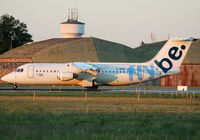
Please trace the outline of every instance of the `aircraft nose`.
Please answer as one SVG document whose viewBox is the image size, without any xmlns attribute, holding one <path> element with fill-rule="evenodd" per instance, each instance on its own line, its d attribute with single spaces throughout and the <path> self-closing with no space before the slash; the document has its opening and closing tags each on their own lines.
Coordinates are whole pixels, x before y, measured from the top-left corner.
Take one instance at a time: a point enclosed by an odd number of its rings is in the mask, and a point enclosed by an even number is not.
<svg viewBox="0 0 200 140">
<path fill-rule="evenodd" d="M 15 78 L 14 73 L 10 73 L 6 75 L 1 78 L 1 80 L 9 83 L 15 83 Z"/>
<path fill-rule="evenodd" d="M 7 82 L 8 78 L 8 76 L 6 75 L 2 77 L 1 80 Z"/>
</svg>

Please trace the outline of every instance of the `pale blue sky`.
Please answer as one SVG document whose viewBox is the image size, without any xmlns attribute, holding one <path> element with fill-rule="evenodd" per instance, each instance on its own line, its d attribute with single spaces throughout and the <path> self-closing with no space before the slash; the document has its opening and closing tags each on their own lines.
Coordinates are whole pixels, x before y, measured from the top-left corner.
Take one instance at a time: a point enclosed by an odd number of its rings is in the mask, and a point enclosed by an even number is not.
<svg viewBox="0 0 200 140">
<path fill-rule="evenodd" d="M 51 38 L 59 38 L 63 36 L 60 33 L 60 23 L 67 20 L 67 8 L 78 8 L 80 17 L 80 20 L 86 23 L 85 36 L 91 36 L 108 40 L 124 44 L 133 47 L 138 46 L 141 41 L 150 42 L 150 33 L 155 32 L 157 35 L 157 40 L 163 40 L 168 38 L 168 33 L 171 33 L 171 37 L 174 38 L 191 37 L 189 36 L 200 38 L 200 0 L 0 0 L 0 15 L 7 13 L 26 23 L 29 31 L 33 36 L 34 41 L 39 41 Z"/>
</svg>

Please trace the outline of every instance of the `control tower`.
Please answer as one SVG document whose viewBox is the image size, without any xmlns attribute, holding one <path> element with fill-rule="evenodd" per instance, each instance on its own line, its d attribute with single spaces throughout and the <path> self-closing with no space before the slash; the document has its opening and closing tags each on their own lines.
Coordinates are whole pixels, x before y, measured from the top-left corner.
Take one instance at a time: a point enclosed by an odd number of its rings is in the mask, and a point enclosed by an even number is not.
<svg viewBox="0 0 200 140">
<path fill-rule="evenodd" d="M 78 10 L 76 9 L 68 9 L 68 20 L 66 22 L 62 22 L 60 25 L 61 33 L 64 37 L 65 38 L 80 38 L 85 32 L 85 23 L 78 21 Z"/>
</svg>

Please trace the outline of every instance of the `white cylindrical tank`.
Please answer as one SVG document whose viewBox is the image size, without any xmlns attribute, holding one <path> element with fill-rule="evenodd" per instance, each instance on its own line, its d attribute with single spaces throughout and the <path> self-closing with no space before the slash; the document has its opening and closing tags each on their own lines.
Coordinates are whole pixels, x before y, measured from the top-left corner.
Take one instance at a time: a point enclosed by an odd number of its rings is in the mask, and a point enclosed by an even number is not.
<svg viewBox="0 0 200 140">
<path fill-rule="evenodd" d="M 61 27 L 60 30 L 61 28 L 61 33 L 64 37 L 65 38 L 74 38 L 81 37 L 85 32 L 85 23 L 80 22 L 75 20 L 69 20 L 66 22 L 61 23 Z"/>
</svg>

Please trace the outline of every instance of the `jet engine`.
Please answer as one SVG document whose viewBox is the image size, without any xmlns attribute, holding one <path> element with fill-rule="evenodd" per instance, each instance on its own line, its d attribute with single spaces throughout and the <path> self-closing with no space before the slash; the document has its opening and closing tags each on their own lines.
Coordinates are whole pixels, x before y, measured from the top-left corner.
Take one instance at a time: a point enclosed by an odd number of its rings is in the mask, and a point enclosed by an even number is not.
<svg viewBox="0 0 200 140">
<path fill-rule="evenodd" d="M 57 76 L 58 79 L 64 81 L 68 81 L 78 77 L 78 75 L 74 73 L 68 72 L 59 72 Z"/>
</svg>

